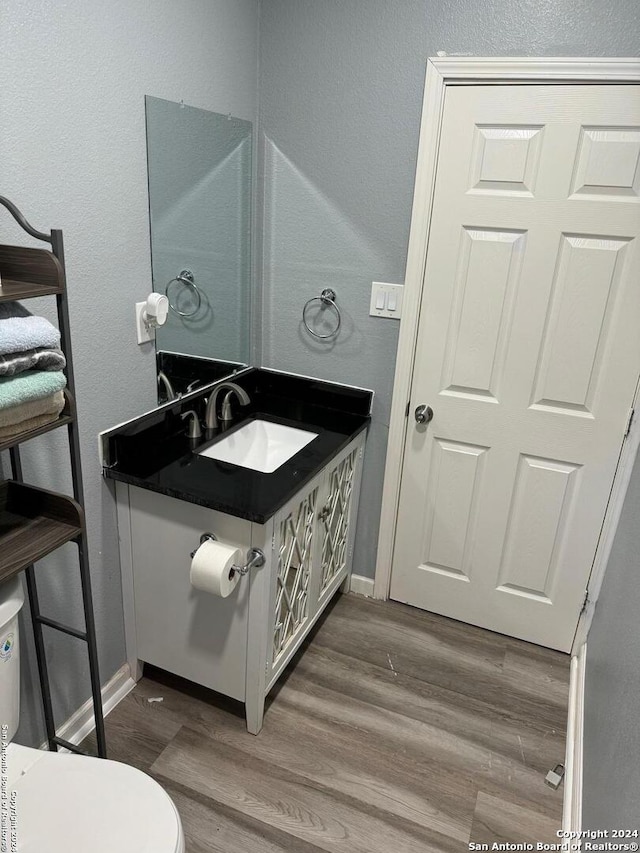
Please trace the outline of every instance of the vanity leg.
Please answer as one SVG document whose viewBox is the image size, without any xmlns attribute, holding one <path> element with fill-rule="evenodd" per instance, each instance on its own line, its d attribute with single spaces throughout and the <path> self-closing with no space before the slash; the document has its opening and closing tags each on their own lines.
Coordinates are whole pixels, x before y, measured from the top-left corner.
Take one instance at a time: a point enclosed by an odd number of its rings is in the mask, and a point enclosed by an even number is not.
<svg viewBox="0 0 640 853">
<path fill-rule="evenodd" d="M 253 546 L 262 548 L 266 558 L 265 565 L 251 572 L 249 577 L 250 587 L 248 619 L 245 695 L 245 709 L 248 733 L 256 735 L 262 730 L 265 700 L 267 689 L 267 675 L 270 645 L 273 641 L 273 598 L 275 587 L 275 579 L 271 583 L 272 565 L 273 519 L 265 526 L 252 525 L 252 534 L 251 541 Z"/>
<path fill-rule="evenodd" d="M 115 482 L 115 488 L 119 545 L 123 602 L 126 657 L 131 676 L 136 683 L 142 678 L 144 662 L 137 657 L 137 647 L 135 605 L 133 574 L 133 562 L 131 516 L 129 486 L 121 482 Z"/>
<path fill-rule="evenodd" d="M 265 699 L 264 695 L 260 696 L 256 695 L 254 696 L 247 696 L 247 700 L 245 706 L 247 729 L 249 733 L 255 735 L 259 734 L 263 726 L 263 722 Z"/>
</svg>

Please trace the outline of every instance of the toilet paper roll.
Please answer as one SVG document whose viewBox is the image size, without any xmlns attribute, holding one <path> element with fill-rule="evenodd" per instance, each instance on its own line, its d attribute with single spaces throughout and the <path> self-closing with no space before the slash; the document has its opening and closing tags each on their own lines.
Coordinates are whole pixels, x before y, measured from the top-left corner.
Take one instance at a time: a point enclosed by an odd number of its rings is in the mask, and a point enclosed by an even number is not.
<svg viewBox="0 0 640 853">
<path fill-rule="evenodd" d="M 243 561 L 240 550 L 230 545 L 218 541 L 206 540 L 196 551 L 191 561 L 190 576 L 190 581 L 193 587 L 211 594 L 224 598 L 229 596 L 239 581 L 240 573 L 231 571 L 233 565 L 242 565 Z"/>
</svg>

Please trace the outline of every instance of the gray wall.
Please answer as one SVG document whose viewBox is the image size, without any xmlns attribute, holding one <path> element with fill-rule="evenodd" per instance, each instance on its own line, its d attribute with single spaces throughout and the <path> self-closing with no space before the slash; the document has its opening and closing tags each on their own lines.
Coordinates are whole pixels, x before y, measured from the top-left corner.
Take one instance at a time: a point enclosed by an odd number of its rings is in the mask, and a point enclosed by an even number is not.
<svg viewBox="0 0 640 853">
<path fill-rule="evenodd" d="M 136 346 L 133 305 L 151 290 L 145 139 L 144 97 L 145 93 L 254 121 L 256 112 L 258 0 L 156 0 L 151 4 L 142 0 L 68 0 L 64 3 L 4 0 L 0 14 L 0 193 L 13 199 L 37 228 L 64 228 L 89 535 L 102 678 L 104 682 L 124 663 L 123 622 L 114 501 L 100 474 L 97 452 L 97 432 L 154 406 L 156 397 L 153 345 Z M 59 723 L 65 720 L 89 695 L 83 652 L 73 640 L 63 639 L 51 645 L 52 677 Z M 81 625 L 74 547 L 70 546 L 41 567 L 46 612 Z M 25 452 L 28 471 L 36 484 L 53 488 L 69 486 L 63 435 L 33 441 Z M 43 739 L 38 698 L 34 693 L 32 660 L 27 662 L 20 742 L 34 744 Z M 0 240 L 5 243 L 25 240 L 8 215 L 0 216 Z"/>
<path fill-rule="evenodd" d="M 587 662 L 585 690 L 583 824 L 584 829 L 622 828 L 640 829 L 640 510 L 640 454 L 637 459 L 587 642 Z"/>
<path fill-rule="evenodd" d="M 614 0 L 608 3 L 580 0 L 496 0 L 480 3 L 475 0 L 401 0 L 262 0 L 260 40 L 260 129 L 262 133 L 262 169 L 265 181 L 263 264 L 263 363 L 268 366 L 373 388 L 376 393 L 373 423 L 369 438 L 360 509 L 354 572 L 373 577 L 398 327 L 397 321 L 368 317 L 371 280 L 403 282 L 404 275 L 426 58 L 439 50 L 486 55 L 632 55 L 638 54 L 638 8 L 635 0 Z M 344 329 L 334 344 L 315 343 L 300 327 L 302 303 L 328 285 L 335 289 L 345 316 Z"/>
</svg>

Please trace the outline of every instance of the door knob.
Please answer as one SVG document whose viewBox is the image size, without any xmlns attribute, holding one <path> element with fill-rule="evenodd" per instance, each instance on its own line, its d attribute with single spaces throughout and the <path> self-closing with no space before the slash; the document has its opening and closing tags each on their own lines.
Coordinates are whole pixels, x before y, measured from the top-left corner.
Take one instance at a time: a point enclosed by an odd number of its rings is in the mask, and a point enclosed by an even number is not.
<svg viewBox="0 0 640 853">
<path fill-rule="evenodd" d="M 432 420 L 434 414 L 432 408 L 426 405 L 419 405 L 415 410 L 415 419 L 417 423 L 422 424 L 427 423 Z"/>
</svg>

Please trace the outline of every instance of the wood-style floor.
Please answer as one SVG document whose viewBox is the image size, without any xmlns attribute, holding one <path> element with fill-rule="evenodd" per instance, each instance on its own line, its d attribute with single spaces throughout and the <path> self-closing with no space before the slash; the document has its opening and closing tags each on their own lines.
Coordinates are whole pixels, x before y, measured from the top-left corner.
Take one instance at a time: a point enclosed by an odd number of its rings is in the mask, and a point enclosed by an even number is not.
<svg viewBox="0 0 640 853">
<path fill-rule="evenodd" d="M 553 842 L 561 822 L 562 788 L 556 792 L 544 783 L 545 772 L 564 759 L 569 657 L 391 602 L 382 603 L 350 595 L 340 597 L 271 695 L 262 732 L 257 738 L 246 732 L 241 707 L 198 687 L 154 671 L 106 718 L 110 756 L 146 770 L 169 791 L 181 815 L 189 853 L 320 853 L 422 853 L 466 850 L 469 842 Z M 162 703 L 147 700 L 163 696 Z"/>
</svg>

